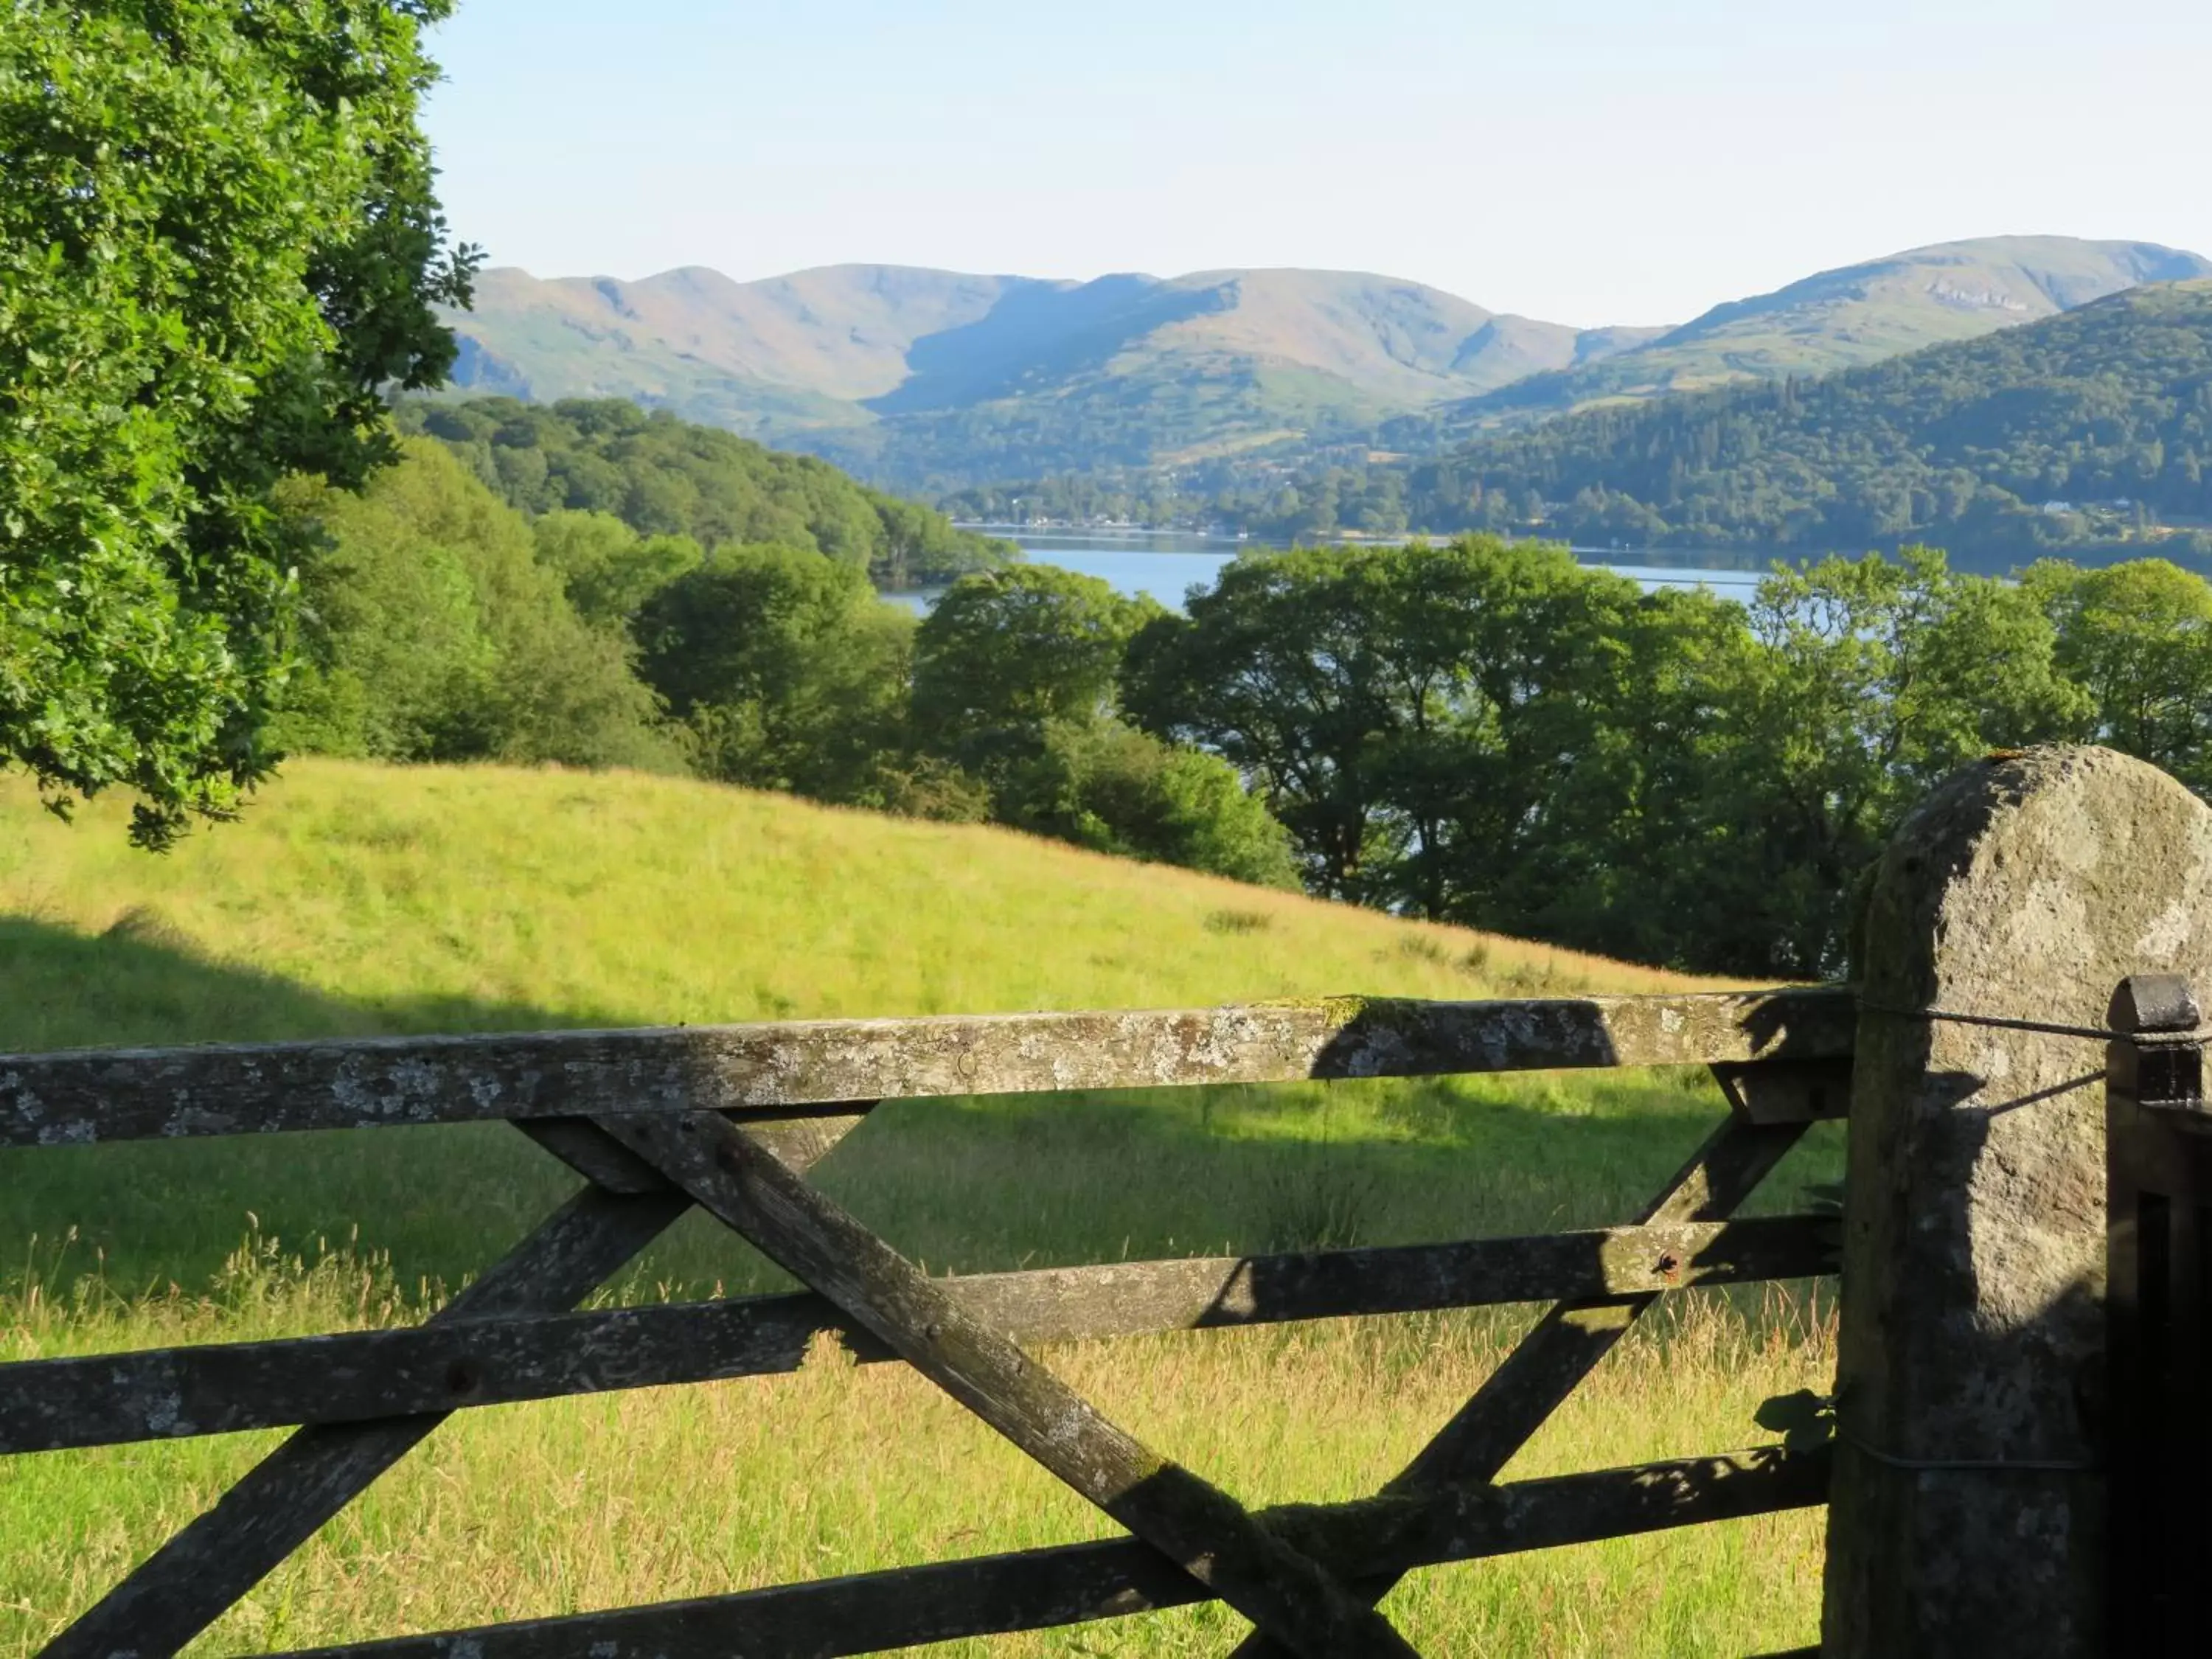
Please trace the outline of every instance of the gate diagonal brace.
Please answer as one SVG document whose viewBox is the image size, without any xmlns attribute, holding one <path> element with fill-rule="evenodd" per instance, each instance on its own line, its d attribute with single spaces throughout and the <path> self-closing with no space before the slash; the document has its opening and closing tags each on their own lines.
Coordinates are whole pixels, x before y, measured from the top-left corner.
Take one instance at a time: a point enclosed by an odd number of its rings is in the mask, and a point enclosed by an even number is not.
<svg viewBox="0 0 2212 1659">
<path fill-rule="evenodd" d="M 1554 1304 L 1443 1429 L 1383 1488 L 1384 1495 L 1426 1492 L 1459 1484 L 1492 1481 L 1578 1384 L 1658 1299 L 1659 1292 Z M 1739 1115 L 1723 1122 L 1636 1219 L 1642 1224 L 1721 1220 L 1729 1217 L 1807 1132 L 1807 1121 L 1755 1124 Z M 1263 1630 L 1252 1632 L 1232 1650 L 1231 1659 L 1283 1659 L 1288 1652 Z M 1362 1597 L 1379 1603 L 1403 1575 L 1358 1579 L 1352 1587 Z"/>
<path fill-rule="evenodd" d="M 1352 1654 L 1418 1657 L 1417 1650 L 1370 1604 L 1259 1523 L 1241 1504 L 1198 1476 L 1152 1451 L 1109 1420 L 1004 1334 L 974 1318 L 942 1286 L 738 1129 L 711 1112 L 595 1119 L 599 1126 L 794 1276 L 842 1310 L 961 1404 L 1066 1484 L 1304 1659 Z"/>
<path fill-rule="evenodd" d="M 308 1426 L 295 1432 L 41 1650 L 40 1659 L 169 1659 L 226 1612 L 441 1424 L 451 1412 L 440 1411 L 357 1423 Z M 612 1173 L 629 1154 L 592 1126 L 574 1125 L 546 1148 L 588 1175 L 605 1172 L 610 1184 L 588 1184 L 426 1322 L 441 1324 L 570 1310 L 627 1264 L 692 1206 L 692 1199 L 665 1184 L 620 1179 Z M 860 1118 L 816 1119 L 817 1129 L 779 1146 L 798 1164 L 811 1164 Z"/>
</svg>

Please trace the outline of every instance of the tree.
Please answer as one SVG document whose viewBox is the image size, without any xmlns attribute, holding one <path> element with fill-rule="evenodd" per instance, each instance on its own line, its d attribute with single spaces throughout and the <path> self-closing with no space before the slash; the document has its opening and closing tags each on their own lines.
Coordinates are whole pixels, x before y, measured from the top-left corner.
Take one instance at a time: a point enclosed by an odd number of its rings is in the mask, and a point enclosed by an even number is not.
<svg viewBox="0 0 2212 1659">
<path fill-rule="evenodd" d="M 1283 829 L 1220 757 L 1176 747 L 1122 723 L 1116 708 L 1121 668 L 1131 639 L 1146 623 L 1167 615 L 1155 602 L 1121 597 L 1106 582 L 1049 566 L 1020 566 L 963 577 L 934 605 L 916 632 L 910 727 L 918 757 L 974 779 L 987 794 L 994 820 L 1103 851 L 1192 867 L 1263 884 L 1295 885 L 1295 873 Z"/>
<path fill-rule="evenodd" d="M 499 760 L 680 770 L 682 753 L 662 724 L 654 695 L 634 676 L 627 634 L 588 624 L 567 601 L 560 572 L 538 560 L 531 526 L 434 444 L 416 438 L 358 494 L 337 489 L 319 479 L 296 478 L 279 486 L 276 500 L 301 553 L 302 657 L 271 726 L 276 738 L 302 749 L 402 761 Z"/>
<path fill-rule="evenodd" d="M 1286 832 L 1229 764 L 1216 756 L 1173 745 L 1114 720 L 1051 723 L 1035 752 L 994 803 L 1000 821 L 1103 852 L 1196 869 L 1259 885 L 1296 888 L 1297 872 Z"/>
<path fill-rule="evenodd" d="M 1558 660 L 1571 672 L 1552 688 L 1548 708 L 1521 734 L 1520 750 L 1552 757 L 1540 792 L 1521 799 L 1528 831 L 1509 861 L 1486 857 L 1480 840 L 1462 841 L 1452 873 L 1461 913 L 1492 926 L 1634 960 L 1688 966 L 1727 965 L 1764 947 L 1763 936 L 1747 951 L 1740 929 L 1758 921 L 1738 905 L 1719 902 L 1736 854 L 1713 834 L 1715 793 L 1732 751 L 1732 722 L 1758 653 L 1743 607 L 1705 591 L 1670 589 L 1626 596 L 1610 584 L 1587 594 L 1588 612 Z"/>
<path fill-rule="evenodd" d="M 1720 913 L 1735 915 L 1740 939 L 1764 942 L 1759 959 L 1715 962 L 1739 970 L 1817 976 L 1843 973 L 1856 885 L 1905 811 L 1949 771 L 1990 748 L 2027 744 L 2075 733 L 2090 710 L 2087 697 L 2057 669 L 2055 629 L 2027 589 L 1950 571 L 1942 552 L 1908 547 L 1899 561 L 1830 558 L 1806 571 L 1778 571 L 1762 583 L 1750 614 L 1759 649 L 1752 673 L 1725 710 L 1729 756 L 1715 787 L 1705 881 Z"/>
<path fill-rule="evenodd" d="M 52 806 L 120 784 L 139 794 L 132 838 L 151 848 L 170 843 L 192 815 L 228 816 L 275 760 L 261 729 L 287 670 L 291 599 L 284 549 L 267 501 L 281 476 L 307 471 L 351 488 L 392 459 L 380 391 L 435 385 L 455 351 L 430 306 L 467 302 L 474 251 L 448 248 L 416 108 L 435 70 L 420 50 L 422 26 L 446 15 L 449 0 L 307 0 L 270 8 L 204 0 L 15 1 L 0 33 L 0 756 L 33 770 Z"/>
<path fill-rule="evenodd" d="M 1731 972 L 1814 977 L 1843 970 L 1856 884 L 1903 812 L 1948 771 L 1984 749 L 2079 732 L 2093 709 L 2059 662 L 2057 634 L 2035 590 L 1952 573 L 1940 554 L 1913 549 L 1899 561 L 1837 561 L 1768 578 L 1750 611 L 1704 592 L 1655 592 L 1577 564 L 1565 549 L 1472 537 L 1443 547 L 1325 550 L 1239 561 L 1182 617 L 1156 620 L 1133 641 L 1124 698 L 1149 731 L 1205 745 L 1266 783 L 1270 802 L 1291 831 L 1309 884 L 1335 896 L 1656 961 Z"/>
<path fill-rule="evenodd" d="M 1091 721 L 1110 711 L 1125 649 L 1138 628 L 1164 611 L 1152 600 L 1125 599 L 1103 580 L 1047 565 L 1022 565 L 963 576 L 933 607 L 916 631 L 912 720 L 921 747 L 961 758 L 1024 737 L 1034 741 L 1048 721 Z"/>
<path fill-rule="evenodd" d="M 606 514 L 561 510 L 539 516 L 532 526 L 538 561 L 559 574 L 571 604 L 588 623 L 623 631 L 647 599 L 660 588 L 700 565 L 705 556 L 698 544 L 687 535 L 664 534 L 641 537 L 620 519 Z M 500 450 L 497 454 L 536 454 L 535 451 Z"/>
<path fill-rule="evenodd" d="M 1128 648 L 1122 692 L 1124 705 L 1139 725 L 1159 736 L 1218 752 L 1243 775 L 1255 778 L 1293 839 L 1308 886 L 1332 897 L 1364 897 L 1370 853 L 1387 860 L 1396 853 L 1392 830 L 1383 821 L 1376 744 L 1395 728 L 1399 713 L 1385 656 L 1356 591 L 1390 550 L 1332 547 L 1273 556 L 1246 555 L 1223 569 L 1212 589 L 1192 595 L 1186 615 L 1157 617 L 1137 633 Z"/>
<path fill-rule="evenodd" d="M 2212 793 L 2212 584 L 2163 560 L 2141 560 L 2094 570 L 2052 561 L 2039 562 L 2023 574 L 2022 584 L 2057 628 L 2057 665 L 2093 699 L 2094 712 L 2081 735 L 2114 746 L 2166 769 L 2201 794 Z"/>
<path fill-rule="evenodd" d="M 1446 546 L 1321 549 L 1239 559 L 1180 617 L 1158 619 L 1132 641 L 1125 697 L 1138 721 L 1156 733 L 1210 748 L 1264 784 L 1268 801 L 1291 834 L 1310 885 L 1325 893 L 1437 915 L 1494 921 L 1493 901 L 1534 902 L 1520 881 L 1519 848 L 1544 839 L 1552 797 L 1593 744 L 1593 688 L 1638 590 L 1625 580 L 1581 568 L 1565 549 L 1470 536 Z"/>
<path fill-rule="evenodd" d="M 914 623 L 908 612 L 878 599 L 863 568 L 803 549 L 769 545 L 720 547 L 703 564 L 656 592 L 641 606 L 635 624 L 643 675 L 693 732 L 700 769 L 708 775 L 756 787 L 784 789 L 832 801 L 876 804 L 898 744 Z"/>
</svg>

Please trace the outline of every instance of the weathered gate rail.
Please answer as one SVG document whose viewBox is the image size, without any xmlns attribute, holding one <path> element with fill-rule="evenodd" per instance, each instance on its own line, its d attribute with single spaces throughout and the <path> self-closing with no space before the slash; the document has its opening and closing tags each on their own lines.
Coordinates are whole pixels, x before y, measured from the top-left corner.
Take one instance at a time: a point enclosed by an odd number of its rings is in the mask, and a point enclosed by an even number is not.
<svg viewBox="0 0 2212 1659">
<path fill-rule="evenodd" d="M 1373 1605 L 1410 1568 L 1822 1504 L 1829 1455 L 1776 1448 L 1494 1486 L 1494 1476 L 1637 1318 L 1670 1290 L 1826 1274 L 1836 1267 L 1836 1224 L 1827 1217 L 1729 1218 L 1813 1121 L 1844 1113 L 1856 1009 L 1848 991 L 1822 990 L 1454 1003 L 1345 1000 L 1186 1012 L 1024 1015 L 68 1053 L 0 1058 L 0 1146 L 506 1119 L 586 1179 L 566 1205 L 422 1327 L 0 1365 L 0 1455 L 296 1425 L 298 1431 L 52 1642 L 48 1656 L 154 1659 L 188 1643 L 457 1408 L 792 1370 L 819 1333 L 837 1333 L 862 1360 L 909 1363 L 1125 1526 L 1131 1537 L 328 1650 L 449 1656 L 840 1655 L 1098 1619 L 1220 1597 L 1256 1624 L 1240 1653 L 1411 1653 Z M 1685 1167 L 1628 1225 L 1543 1237 L 928 1279 L 801 1178 L 805 1169 L 884 1098 L 1682 1064 L 1713 1067 L 1733 1111 Z M 1148 1332 L 1536 1301 L 1553 1304 L 1521 1344 L 1396 1480 L 1370 1500 L 1252 1511 L 1118 1430 L 1017 1345 Z M 811 1287 L 806 1293 L 581 1312 L 576 1306 L 696 1203 Z"/>
</svg>

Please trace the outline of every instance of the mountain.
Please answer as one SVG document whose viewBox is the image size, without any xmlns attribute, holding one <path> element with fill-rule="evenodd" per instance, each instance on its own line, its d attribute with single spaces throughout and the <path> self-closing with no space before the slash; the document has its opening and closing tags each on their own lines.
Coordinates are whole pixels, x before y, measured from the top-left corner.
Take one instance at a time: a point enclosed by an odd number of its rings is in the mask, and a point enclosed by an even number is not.
<svg viewBox="0 0 2212 1659">
<path fill-rule="evenodd" d="M 1638 399 L 1864 365 L 1942 343 L 1974 338 L 2063 313 L 2136 285 L 2212 276 L 2212 260 L 2154 244 L 2042 236 L 1993 238 L 1936 245 L 1813 276 L 1770 293 L 1726 303 L 1624 354 L 1523 380 L 1443 413 L 1446 427 L 1508 424 L 1613 400 Z"/>
<path fill-rule="evenodd" d="M 743 431 L 758 424 L 865 424 L 864 400 L 893 392 L 911 375 L 906 356 L 918 340 L 963 328 L 988 316 L 1009 293 L 1054 284 L 884 266 L 845 266 L 742 284 L 705 267 L 685 267 L 635 283 L 606 277 L 540 280 L 513 267 L 490 270 L 478 277 L 473 310 L 448 316 L 463 345 L 455 384 L 543 401 L 574 397 L 623 396 Z"/>
<path fill-rule="evenodd" d="M 2027 236 L 1946 244 L 1818 275 L 1770 294 L 1728 303 L 1679 328 L 1582 328 L 1494 312 L 1433 288 L 1377 274 L 1284 269 L 1214 270 L 1169 278 L 1124 273 L 1084 283 L 879 265 L 840 265 L 745 283 L 696 266 L 628 283 L 610 277 L 541 279 L 512 268 L 484 273 L 473 311 L 449 317 L 462 343 L 456 386 L 537 400 L 617 396 L 827 458 L 877 483 L 911 490 L 1059 475 L 1156 471 L 1256 457 L 1263 471 L 1327 449 L 1435 452 L 1468 435 L 1585 406 L 1849 367 L 2050 316 L 2138 283 L 2212 275 L 2212 262 L 2152 244 Z"/>
<path fill-rule="evenodd" d="M 1988 562 L 2077 550 L 2212 556 L 2212 280 L 2139 287 L 2043 320 L 1826 376 L 1601 406 L 1482 440 L 1411 472 L 1409 508 L 1413 522 L 1435 529 L 1534 525 L 1578 541 L 1854 551 L 1925 540 Z"/>
<path fill-rule="evenodd" d="M 605 277 L 542 280 L 510 268 L 483 274 L 473 311 L 449 317 L 462 343 L 456 386 L 541 401 L 583 397 L 624 397 L 777 443 L 807 448 L 889 481 L 1093 465 L 1150 465 L 1200 452 L 1364 431 L 1386 415 L 1480 395 L 1535 373 L 1597 361 L 1640 343 L 1656 330 L 1583 330 L 1500 313 L 1421 284 L 1369 274 L 1289 270 L 1210 271 L 1168 279 L 1121 274 L 1084 283 L 851 264 L 744 283 L 695 266 L 630 283 Z"/>
</svg>

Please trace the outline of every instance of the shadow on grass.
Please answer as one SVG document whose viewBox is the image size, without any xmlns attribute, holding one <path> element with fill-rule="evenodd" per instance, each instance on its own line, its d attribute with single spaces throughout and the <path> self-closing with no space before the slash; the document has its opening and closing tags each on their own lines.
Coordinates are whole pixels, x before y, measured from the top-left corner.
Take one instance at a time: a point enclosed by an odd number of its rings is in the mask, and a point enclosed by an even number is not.
<svg viewBox="0 0 2212 1659">
<path fill-rule="evenodd" d="M 606 1015 L 592 1010 L 547 1010 L 526 1003 L 444 995 L 401 999 L 341 998 L 249 966 L 211 960 L 151 906 L 129 910 L 102 934 L 90 934 L 21 916 L 0 918 L 0 963 L 5 963 L 8 995 L 0 1000 L 0 1052 L 25 1053 L 64 1048 L 572 1027 L 609 1023 Z"/>
<path fill-rule="evenodd" d="M 1164 1255 L 1282 1251 L 1541 1231 L 1622 1221 L 1657 1188 L 1723 1113 L 1717 1091 L 1668 1075 L 1597 1073 L 1566 1078 L 1452 1079 L 890 1103 L 821 1167 L 823 1187 L 932 1270 L 981 1271 Z M 574 1188 L 574 1178 L 505 1124 L 467 1125 L 0 1151 L 0 1291 L 34 1277 L 55 1290 L 95 1273 L 117 1295 L 205 1291 L 249 1233 L 312 1262 L 325 1250 L 387 1255 L 391 1274 L 410 1296 L 453 1288 L 494 1261 Z M 0 1001 L 0 1049 L 561 1027 L 609 1023 L 591 1012 L 454 999 L 375 1003 L 332 997 L 270 974 L 210 961 L 143 913 L 97 938 L 19 919 L 0 921 L 12 995 Z M 772 1288 L 787 1281 L 725 1231 L 695 1215 L 647 1255 L 623 1284 L 623 1298 Z M 1801 1179 L 1832 1178 L 1836 1148 L 1823 1145 L 1807 1175 L 1774 1183 L 1784 1200 Z"/>
<path fill-rule="evenodd" d="M 404 1285 L 428 1277 L 450 1284 L 495 1258 L 575 1183 L 504 1125 L 80 1146 L 0 1150 L 0 1291 L 33 1276 L 51 1285 L 97 1274 L 118 1294 L 205 1287 L 249 1232 L 279 1239 L 290 1252 L 315 1255 L 319 1239 L 332 1248 L 389 1249 Z M 248 966 L 211 960 L 150 907 L 139 907 L 97 936 L 21 916 L 0 919 L 0 951 L 9 994 L 0 1000 L 0 1052 L 548 1028 L 608 1023 L 592 1012 L 447 996 L 400 1000 L 346 1000 Z"/>
</svg>

